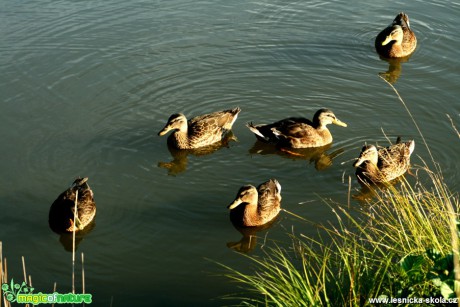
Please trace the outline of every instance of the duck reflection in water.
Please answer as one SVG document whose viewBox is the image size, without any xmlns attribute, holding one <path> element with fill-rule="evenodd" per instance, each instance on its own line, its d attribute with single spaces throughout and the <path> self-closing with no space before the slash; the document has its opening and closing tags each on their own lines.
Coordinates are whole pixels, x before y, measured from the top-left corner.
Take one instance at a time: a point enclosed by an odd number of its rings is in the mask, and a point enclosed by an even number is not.
<svg viewBox="0 0 460 307">
<path fill-rule="evenodd" d="M 178 149 L 168 143 L 168 149 L 170 153 L 173 158 L 173 160 L 169 162 L 158 162 L 158 167 L 164 168 L 168 170 L 168 175 L 174 176 L 186 171 L 188 162 L 188 155 L 193 155 L 198 157 L 208 155 L 213 153 L 223 148 L 228 148 L 230 147 L 229 143 L 232 141 L 237 141 L 237 139 L 234 135 L 232 131 L 229 131 L 224 137 L 221 141 L 215 143 L 207 146 L 196 149 Z"/>
<path fill-rule="evenodd" d="M 307 148 L 288 148 L 278 147 L 272 144 L 267 143 L 257 140 L 249 151 L 250 154 L 270 155 L 275 154 L 289 159 L 296 160 L 305 160 L 310 162 L 308 163 L 314 163 L 316 171 L 325 170 L 333 164 L 333 160 L 342 153 L 344 152 L 344 148 L 340 148 L 330 153 L 326 152 L 332 147 L 332 143 L 321 147 Z"/>
<path fill-rule="evenodd" d="M 380 72 L 379 75 L 380 76 L 385 80 L 392 84 L 395 84 L 400 76 L 402 72 L 402 63 L 404 63 L 408 61 L 410 57 L 411 56 L 409 56 L 402 58 L 385 58 L 381 56 L 380 57 L 381 59 L 389 63 L 389 67 L 387 71 L 385 72 Z"/>
<path fill-rule="evenodd" d="M 75 233 L 75 250 L 77 250 L 79 245 L 90 232 L 95 228 L 96 224 L 93 220 L 85 229 Z M 71 252 L 73 251 L 73 233 L 60 233 L 59 241 L 62 245 L 66 251 Z"/>
<path fill-rule="evenodd" d="M 232 241 L 227 243 L 227 247 L 239 252 L 245 253 L 249 253 L 253 251 L 257 246 L 257 239 L 261 237 L 260 233 L 271 228 L 275 224 L 278 219 L 278 216 L 269 222 L 261 226 L 247 227 L 241 227 L 236 223 L 232 222 L 233 226 L 242 234 L 242 238 L 236 242 Z"/>
</svg>

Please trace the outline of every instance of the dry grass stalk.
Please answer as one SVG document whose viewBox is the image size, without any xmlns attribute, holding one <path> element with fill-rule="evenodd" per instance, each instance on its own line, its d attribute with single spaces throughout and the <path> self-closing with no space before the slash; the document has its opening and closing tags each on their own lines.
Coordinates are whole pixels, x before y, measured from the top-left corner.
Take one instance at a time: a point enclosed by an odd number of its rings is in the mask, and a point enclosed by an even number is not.
<svg viewBox="0 0 460 307">
<path fill-rule="evenodd" d="M 82 292 L 84 295 L 85 291 L 85 281 L 84 264 L 84 255 L 82 251 L 81 255 L 82 267 Z"/>
<path fill-rule="evenodd" d="M 75 242 L 76 222 L 76 216 L 78 213 L 77 209 L 78 197 L 78 189 L 76 192 L 75 201 L 74 214 L 73 227 L 72 232 L 73 230 L 72 247 L 72 293 L 75 294 Z"/>
<path fill-rule="evenodd" d="M 459 132 L 454 124 L 453 120 L 452 119 L 449 114 L 446 114 L 446 115 L 449 119 L 454 130 L 457 134 L 459 137 L 460 139 L 460 132 Z"/>
<path fill-rule="evenodd" d="M 7 259 L 3 257 L 2 247 L 2 243 L 0 240 L 0 285 L 7 282 Z M 0 293 L 1 297 L 0 302 L 0 307 L 2 306 L 2 301 L 4 305 L 6 307 L 11 307 L 11 303 L 10 302 L 6 300 L 6 296 L 4 296 L 0 286 Z"/>
<path fill-rule="evenodd" d="M 3 274 L 3 262 L 2 247 L 2 243 L 0 240 L 0 285 L 4 283 Z M 3 294 L 0 286 L 0 294 L 3 299 Z M 0 299 L 0 307 L 2 306 L 2 299 Z"/>
<path fill-rule="evenodd" d="M 53 293 L 55 293 L 57 289 L 57 284 L 58 283 L 54 282 L 53 291 Z M 53 302 L 52 307 L 54 307 L 54 303 Z"/>
</svg>

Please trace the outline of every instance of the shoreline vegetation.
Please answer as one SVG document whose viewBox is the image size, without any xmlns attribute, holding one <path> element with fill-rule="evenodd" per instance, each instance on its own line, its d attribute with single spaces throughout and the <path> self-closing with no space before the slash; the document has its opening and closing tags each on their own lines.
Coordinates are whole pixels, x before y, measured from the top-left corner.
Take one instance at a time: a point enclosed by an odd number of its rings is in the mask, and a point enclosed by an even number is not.
<svg viewBox="0 0 460 307">
<path fill-rule="evenodd" d="M 4 307 L 10 307 L 12 302 L 16 302 L 20 303 L 21 299 L 25 301 L 25 306 L 30 306 L 27 302 L 34 304 L 32 305 L 49 302 L 46 300 L 48 295 L 43 295 L 41 292 L 37 293 L 32 293 L 34 289 L 32 286 L 32 279 L 31 275 L 27 275 L 26 270 L 25 259 L 22 255 L 23 280 L 22 284 L 15 284 L 13 278 L 8 279 L 8 273 L 7 258 L 3 256 L 3 245 L 1 240 L 0 243 L 0 307 L 2 307 L 2 302 Z M 82 293 L 80 294 L 75 294 L 75 257 L 76 253 L 75 232 L 75 228 L 73 228 L 72 235 L 72 266 L 71 281 L 72 293 L 63 294 L 57 293 L 57 283 L 54 281 L 53 292 L 53 302 L 68 302 L 70 295 L 72 299 L 76 295 L 78 296 L 76 300 L 69 300 L 75 303 L 84 302 L 91 302 L 91 294 L 85 294 L 85 282 L 84 259 L 84 252 L 81 253 L 81 271 Z M 78 190 L 75 197 L 75 205 L 74 212 L 77 212 L 78 201 Z M 10 292 L 9 297 L 3 294 Z M 35 301 L 39 299 L 43 297 L 43 301 Z M 74 213 L 74 226 L 76 217 Z M 4 287 L 3 285 L 8 285 L 11 284 L 11 286 Z M 21 291 L 23 288 L 27 290 L 25 292 Z"/>
<path fill-rule="evenodd" d="M 362 187 L 372 192 L 372 198 L 365 199 L 358 207 L 350 204 L 351 192 L 351 177 L 349 177 L 348 204 L 344 205 L 323 201 L 334 212 L 336 220 L 328 225 L 317 225 L 297 216 L 311 226 L 318 227 L 316 238 L 305 236 L 300 232 L 288 234 L 291 240 L 287 245 L 276 243 L 264 248 L 262 256 L 241 255 L 249 259 L 250 272 L 239 271 L 221 263 L 217 264 L 225 269 L 224 276 L 236 283 L 240 291 L 222 297 L 245 306 L 370 306 L 376 303 L 391 303 L 402 306 L 415 302 L 423 302 L 425 306 L 433 306 L 437 303 L 459 303 L 460 294 L 459 239 L 460 234 L 459 203 L 458 193 L 450 191 L 423 135 L 409 109 L 393 85 L 382 78 L 394 91 L 415 125 L 433 163 L 432 170 L 422 159 L 422 165 L 413 167 L 415 181 L 404 177 L 393 184 L 376 187 Z M 451 117 L 447 115 L 455 132 L 460 135 Z"/>
</svg>

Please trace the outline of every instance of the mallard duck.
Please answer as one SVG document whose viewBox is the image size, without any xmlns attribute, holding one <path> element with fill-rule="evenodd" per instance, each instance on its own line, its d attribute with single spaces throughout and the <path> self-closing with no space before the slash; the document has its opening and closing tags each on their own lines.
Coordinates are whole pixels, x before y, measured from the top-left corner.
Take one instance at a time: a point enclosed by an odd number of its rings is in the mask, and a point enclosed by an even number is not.
<svg viewBox="0 0 460 307">
<path fill-rule="evenodd" d="M 235 199 L 228 207 L 230 210 L 230 218 L 233 224 L 244 227 L 257 226 L 263 225 L 273 220 L 278 214 L 280 210 L 281 194 L 281 187 L 279 183 L 276 179 L 271 179 L 261 184 L 257 188 L 251 185 L 246 185 L 240 188 Z"/>
<path fill-rule="evenodd" d="M 282 147 L 301 148 L 308 148 L 324 146 L 331 143 L 333 138 L 327 127 L 328 124 L 335 124 L 340 126 L 347 127 L 347 124 L 337 119 L 333 112 L 327 109 L 320 109 L 315 114 L 312 121 L 305 118 L 295 118 L 293 117 L 281 120 L 271 124 L 261 125 L 255 125 L 252 123 L 248 123 L 247 126 L 256 136 L 260 140 L 265 142 L 274 143 Z"/>
<path fill-rule="evenodd" d="M 416 48 L 417 42 L 416 36 L 410 27 L 409 18 L 406 14 L 401 12 L 396 17 L 393 21 L 392 24 L 380 32 L 375 39 L 375 47 L 377 52 L 382 56 L 388 58 L 398 58 L 405 57 L 413 53 Z"/>
<path fill-rule="evenodd" d="M 231 129 L 241 109 L 238 107 L 233 109 L 225 110 L 203 115 L 195 117 L 187 121 L 187 120 L 184 114 L 179 113 L 171 115 L 166 125 L 158 134 L 161 137 L 171 130 L 175 131 L 168 137 L 168 143 L 173 147 L 179 149 L 195 149 L 213 144 L 222 140 L 225 133 Z"/>
<path fill-rule="evenodd" d="M 52 229 L 58 232 L 67 232 L 78 231 L 83 229 L 92 222 L 96 214 L 96 205 L 93 196 L 93 192 L 87 183 L 88 179 L 87 177 L 83 178 L 77 178 L 69 188 L 58 196 L 51 206 L 49 213 L 49 223 Z M 74 222 L 74 217 L 75 199 L 78 191 L 77 214 L 75 217 L 75 225 Z"/>
<path fill-rule="evenodd" d="M 360 155 L 354 165 L 356 169 L 356 175 L 359 181 L 371 183 L 383 183 L 388 182 L 404 174 L 408 169 L 410 165 L 410 158 L 415 146 L 415 142 L 412 140 L 407 142 L 401 143 L 399 137 L 397 143 L 388 147 L 384 147 L 379 149 L 373 145 L 368 145 L 363 147 Z"/>
</svg>

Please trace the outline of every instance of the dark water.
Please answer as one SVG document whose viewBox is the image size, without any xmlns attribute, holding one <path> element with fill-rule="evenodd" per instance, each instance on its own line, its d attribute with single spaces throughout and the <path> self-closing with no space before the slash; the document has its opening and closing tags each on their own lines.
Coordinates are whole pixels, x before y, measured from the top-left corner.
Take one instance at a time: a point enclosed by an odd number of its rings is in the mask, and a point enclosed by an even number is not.
<svg viewBox="0 0 460 307">
<path fill-rule="evenodd" d="M 228 247 L 247 249 L 256 256 L 268 241 L 289 242 L 287 232 L 314 234 L 316 230 L 284 212 L 271 227 L 260 232 L 251 241 L 231 225 L 226 208 L 242 184 L 257 184 L 274 176 L 281 182 L 284 208 L 310 220 L 326 222 L 335 219 L 324 199 L 347 204 L 348 176 L 353 175 L 352 162 L 365 142 L 387 144 L 386 135 L 393 140 L 398 135 L 416 142 L 413 164 L 431 163 L 431 158 L 413 121 L 393 90 L 378 75 L 386 72 L 409 109 L 452 191 L 458 191 L 460 168 L 458 163 L 459 139 L 446 113 L 460 129 L 458 39 L 458 3 L 414 1 L 371 1 L 360 5 L 347 1 L 136 1 L 3 1 L 0 5 L 0 138 L 2 142 L 0 149 L 0 234 L 11 277 L 21 279 L 21 256 L 25 256 L 27 268 L 36 290 L 50 293 L 55 281 L 59 292 L 69 292 L 71 283 L 71 255 L 60 241 L 68 241 L 48 229 L 47 218 L 51 202 L 78 176 L 89 176 L 98 207 L 95 227 L 80 239 L 77 252 L 85 254 L 86 291 L 92 293 L 95 306 L 204 305 L 225 305 L 218 297 L 241 290 L 218 275 L 223 272 L 209 259 L 245 270 L 249 261 Z M 244 124 L 250 121 L 263 123 L 290 116 L 310 117 L 321 107 L 330 108 L 348 127 L 331 126 L 334 142 L 325 152 L 312 152 L 305 158 L 293 158 L 259 145 Z M 232 130 L 237 140 L 209 155 L 172 155 L 166 145 L 166 139 L 157 136 L 170 114 L 180 112 L 193 116 L 239 105 L 243 109 Z M 407 62 L 389 63 L 377 57 L 373 47 L 374 36 L 401 11 L 408 13 L 418 40 L 418 48 Z M 359 187 L 352 176 L 352 190 L 358 194 Z"/>
</svg>

